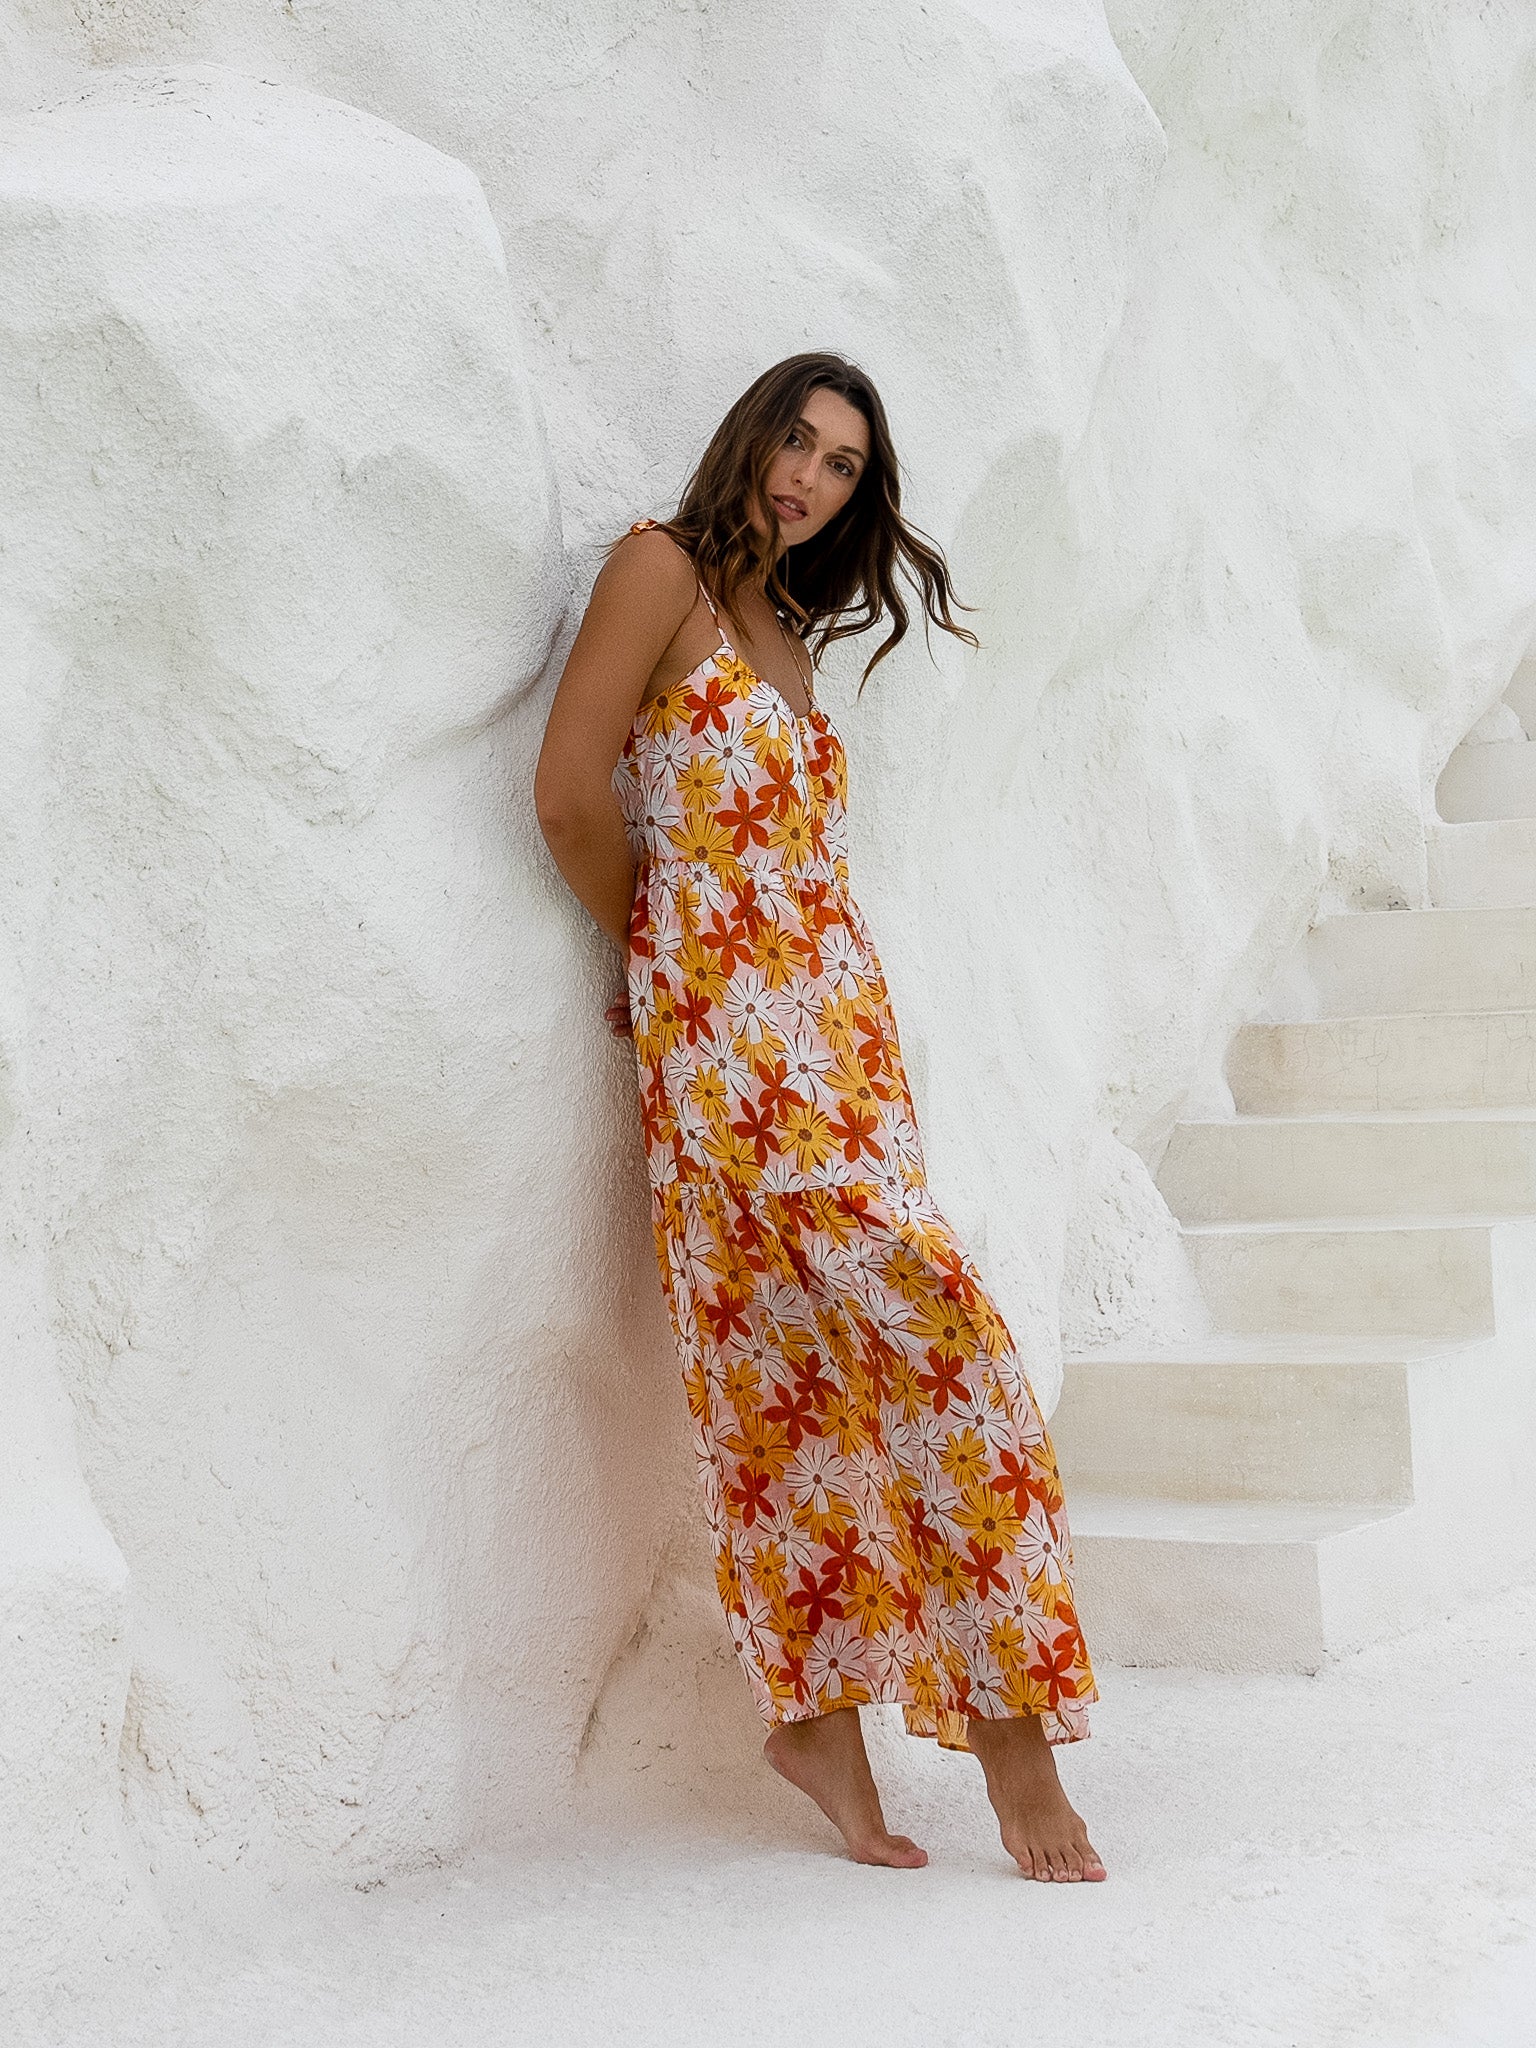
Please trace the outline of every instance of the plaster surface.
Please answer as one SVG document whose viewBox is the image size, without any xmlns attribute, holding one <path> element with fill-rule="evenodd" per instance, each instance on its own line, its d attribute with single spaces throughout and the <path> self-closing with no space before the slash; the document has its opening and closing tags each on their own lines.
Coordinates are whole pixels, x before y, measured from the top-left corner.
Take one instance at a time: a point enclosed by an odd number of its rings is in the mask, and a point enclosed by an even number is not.
<svg viewBox="0 0 1536 2048">
<path fill-rule="evenodd" d="M 938 1195 L 976 1252 L 1049 1404 L 1062 1348 L 1198 1331 L 1207 1313 L 1152 1170 L 1175 1118 L 1231 1109 L 1218 1057 L 1318 908 L 1424 903 L 1424 816 L 1451 749 L 1500 698 L 1536 624 L 1535 26 L 1523 7 L 1311 0 L 1301 8 L 1078 0 L 464 7 L 336 0 L 254 11 L 239 0 L 0 0 L 0 685 L 7 968 L 0 997 L 9 1408 L 1 1723 L 12 1967 L 28 1997 L 154 1968 L 174 1940 L 174 1884 L 390 1880 L 575 1812 L 628 1740 L 720 1751 L 717 1792 L 744 1771 L 742 1737 L 708 1678 L 724 1634 L 702 1597 L 684 1419 L 648 1241 L 629 1058 L 601 1026 L 618 962 L 551 870 L 527 788 L 559 662 L 605 539 L 670 504 L 720 410 L 766 361 L 815 343 L 858 355 L 889 400 L 914 517 L 946 545 L 984 649 L 908 646 L 859 695 L 850 652 L 822 687 L 851 751 L 856 880 L 888 967 Z"/>
</svg>

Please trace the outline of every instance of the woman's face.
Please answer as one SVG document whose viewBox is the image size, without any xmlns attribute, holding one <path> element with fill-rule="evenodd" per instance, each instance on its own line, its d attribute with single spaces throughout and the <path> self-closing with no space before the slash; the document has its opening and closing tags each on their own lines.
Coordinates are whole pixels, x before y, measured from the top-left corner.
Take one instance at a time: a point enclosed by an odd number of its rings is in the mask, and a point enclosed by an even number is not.
<svg viewBox="0 0 1536 2048">
<path fill-rule="evenodd" d="M 850 498 L 869 459 L 870 441 L 868 425 L 862 413 L 850 401 L 822 386 L 808 393 L 799 417 L 770 464 L 766 487 L 779 521 L 783 543 L 788 547 L 808 539 L 834 519 Z M 759 536 L 767 537 L 767 520 L 754 515 L 752 525 Z"/>
</svg>

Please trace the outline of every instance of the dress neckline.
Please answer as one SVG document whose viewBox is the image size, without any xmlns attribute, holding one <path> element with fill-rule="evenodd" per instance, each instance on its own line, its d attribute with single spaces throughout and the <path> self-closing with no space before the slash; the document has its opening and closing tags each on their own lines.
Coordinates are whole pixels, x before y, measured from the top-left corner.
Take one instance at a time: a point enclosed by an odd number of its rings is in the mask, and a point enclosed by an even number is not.
<svg viewBox="0 0 1536 2048">
<path fill-rule="evenodd" d="M 726 656 L 751 678 L 755 687 L 751 693 L 766 692 L 780 708 L 783 716 L 797 726 L 811 725 L 819 719 L 825 721 L 825 714 L 814 698 L 807 713 L 797 713 L 780 690 L 743 660 L 728 640 L 722 637 L 721 644 L 687 673 L 641 703 L 635 716 L 638 724 L 655 705 L 687 687 L 706 669 L 717 666 L 721 657 Z"/>
<path fill-rule="evenodd" d="M 676 683 L 668 686 L 648 702 L 655 702 L 670 690 L 683 687 L 723 653 L 727 655 L 751 676 L 757 686 L 769 692 L 777 701 L 784 715 L 798 726 L 813 723 L 820 711 L 811 688 L 809 710 L 803 714 L 796 712 L 780 690 L 747 663 L 730 642 L 719 617 L 718 609 L 690 554 L 675 537 L 668 534 L 693 567 L 698 585 L 720 635 L 720 643 L 716 650 Z M 631 524 L 631 533 L 661 527 L 661 521 L 648 517 Z M 780 616 L 779 623 L 787 641 L 790 637 Z M 646 708 L 643 702 L 637 713 L 637 719 Z"/>
<path fill-rule="evenodd" d="M 757 685 L 771 693 L 782 708 L 785 715 L 798 724 L 811 723 L 820 709 L 813 696 L 807 712 L 803 714 L 796 712 L 780 690 L 743 659 L 728 639 L 723 638 L 720 647 L 715 650 L 715 655 L 726 654 L 749 674 Z"/>
</svg>

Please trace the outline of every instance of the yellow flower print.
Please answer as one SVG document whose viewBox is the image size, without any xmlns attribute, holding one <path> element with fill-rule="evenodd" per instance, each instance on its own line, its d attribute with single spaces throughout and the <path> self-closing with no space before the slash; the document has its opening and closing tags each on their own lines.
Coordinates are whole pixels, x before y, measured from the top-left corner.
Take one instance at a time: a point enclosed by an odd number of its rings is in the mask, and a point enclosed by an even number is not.
<svg viewBox="0 0 1536 2048">
<path fill-rule="evenodd" d="M 913 1304 L 908 1329 L 910 1339 L 948 1362 L 968 1357 L 972 1345 L 971 1324 L 964 1310 L 950 1296 L 930 1290 L 922 1299 Z"/>
<path fill-rule="evenodd" d="M 844 1101 L 853 1103 L 861 1114 L 879 1116 L 881 1100 L 859 1059 L 850 1051 L 844 1051 L 836 1060 L 829 1076 L 830 1083 Z"/>
<path fill-rule="evenodd" d="M 723 1242 L 717 1241 L 703 1259 L 704 1268 L 714 1276 L 725 1290 L 744 1301 L 751 1297 L 754 1287 L 754 1274 L 747 1248 L 737 1240 L 729 1239 Z"/>
<path fill-rule="evenodd" d="M 926 1563 L 926 1575 L 930 1583 L 938 1587 L 946 1605 L 954 1606 L 963 1599 L 968 1589 L 965 1569 L 958 1554 L 948 1543 L 940 1542 L 933 1546 Z"/>
<path fill-rule="evenodd" d="M 1013 1499 L 984 1481 L 972 1482 L 962 1487 L 961 1504 L 949 1509 L 949 1519 L 986 1547 L 1012 1548 L 1016 1544 L 1023 1525 Z"/>
<path fill-rule="evenodd" d="M 883 1388 L 884 1379 L 872 1371 L 856 1348 L 845 1373 L 850 1403 L 865 1441 L 876 1441 L 880 1426 L 880 1401 L 876 1392 L 877 1387 Z"/>
<path fill-rule="evenodd" d="M 847 1323 L 833 1311 L 827 1311 L 823 1317 L 821 1325 L 827 1351 L 838 1376 L 847 1390 L 854 1362 L 854 1350 L 852 1338 Z"/>
<path fill-rule="evenodd" d="M 678 958 L 678 965 L 684 986 L 696 1003 L 719 1004 L 728 987 L 730 979 L 717 952 L 702 941 L 696 932 L 690 931 L 684 939 Z"/>
<path fill-rule="evenodd" d="M 732 654 L 717 662 L 716 671 L 722 682 L 729 688 L 738 690 L 744 695 L 751 695 L 758 687 L 758 677 L 739 656 Z"/>
<path fill-rule="evenodd" d="M 1031 1598 L 1038 1604 L 1042 1613 L 1053 1619 L 1073 1611 L 1072 1595 L 1065 1582 L 1054 1577 L 1041 1577 L 1027 1581 L 1027 1588 Z"/>
<path fill-rule="evenodd" d="M 712 1404 L 710 1396 L 708 1375 L 701 1360 L 685 1369 L 684 1384 L 688 1407 L 694 1421 L 704 1423 L 709 1420 Z"/>
<path fill-rule="evenodd" d="M 973 1296 L 973 1320 L 984 1349 L 994 1359 L 1007 1355 L 1013 1349 L 1011 1333 L 978 1281 Z"/>
<path fill-rule="evenodd" d="M 1011 1714 L 1041 1714 L 1047 1710 L 1049 1703 L 1047 1689 L 1041 1681 L 1030 1676 L 1027 1665 L 1019 1664 L 1005 1671 L 999 1695 Z"/>
<path fill-rule="evenodd" d="M 901 1243 L 887 1256 L 882 1269 L 885 1280 L 892 1289 L 906 1301 L 913 1302 L 923 1298 L 931 1284 L 931 1268 L 921 1259 L 913 1248 Z"/>
<path fill-rule="evenodd" d="M 728 1361 L 723 1377 L 722 1392 L 738 1414 L 758 1406 L 762 1389 L 762 1375 L 750 1359 L 738 1357 Z"/>
<path fill-rule="evenodd" d="M 691 821 L 707 818 L 716 809 L 724 778 L 723 767 L 718 760 L 708 755 L 695 753 L 677 775 L 676 786 Z"/>
<path fill-rule="evenodd" d="M 838 1246 L 850 1244 L 859 1236 L 862 1225 L 857 1214 L 847 1207 L 830 1190 L 814 1190 L 811 1198 L 815 1205 L 815 1228 Z"/>
<path fill-rule="evenodd" d="M 865 1637 L 881 1633 L 896 1619 L 897 1605 L 894 1590 L 882 1574 L 866 1566 L 855 1573 L 843 1594 L 845 1614 Z"/>
<path fill-rule="evenodd" d="M 902 1419 L 907 1422 L 913 1421 L 927 1404 L 919 1362 L 904 1356 L 892 1370 L 889 1380 L 888 1401 L 900 1411 Z"/>
<path fill-rule="evenodd" d="M 842 1457 L 850 1456 L 869 1441 L 868 1420 L 861 1404 L 842 1388 L 838 1388 L 828 1399 L 822 1418 L 823 1431 Z"/>
<path fill-rule="evenodd" d="M 809 817 L 803 808 L 793 807 L 770 828 L 769 847 L 779 854 L 785 866 L 791 868 L 802 866 L 810 857 L 813 847 L 813 833 Z"/>
<path fill-rule="evenodd" d="M 704 1146 L 705 1152 L 719 1167 L 728 1180 L 740 1183 L 754 1183 L 758 1173 L 756 1149 L 750 1136 L 725 1126 L 714 1133 Z"/>
<path fill-rule="evenodd" d="M 785 1147 L 801 1171 L 810 1171 L 824 1164 L 837 1150 L 837 1142 L 832 1135 L 829 1119 L 819 1107 L 811 1104 L 791 1107 L 785 1114 L 783 1127 Z"/>
<path fill-rule="evenodd" d="M 792 1378 L 820 1355 L 821 1340 L 815 1329 L 808 1325 L 781 1320 L 774 1324 L 776 1347 Z"/>
<path fill-rule="evenodd" d="M 776 1607 L 774 1617 L 778 1636 L 787 1656 L 802 1659 L 814 1648 L 818 1635 L 818 1628 L 786 1599 Z"/>
<path fill-rule="evenodd" d="M 922 1711 L 931 1714 L 937 1709 L 943 1695 L 936 1662 L 930 1655 L 922 1654 L 913 1657 L 906 1672 L 913 1703 Z"/>
<path fill-rule="evenodd" d="M 754 1471 L 767 1473 L 775 1482 L 782 1479 L 792 1456 L 785 1429 L 779 1424 L 768 1422 L 759 1414 L 749 1414 L 738 1419 L 738 1427 L 723 1439 L 724 1448 Z"/>
<path fill-rule="evenodd" d="M 991 1456 L 979 1431 L 968 1426 L 951 1433 L 941 1454 L 940 1463 L 947 1476 L 958 1485 L 976 1481 L 985 1477 L 991 1466 Z"/>
<path fill-rule="evenodd" d="M 688 1086 L 689 1099 L 712 1124 L 726 1116 L 729 1099 L 728 1090 L 717 1067 L 705 1065 L 698 1068 Z"/>
<path fill-rule="evenodd" d="M 802 969 L 801 952 L 778 924 L 766 924 L 753 940 L 752 955 L 754 964 L 769 987 L 776 990 L 786 987 Z"/>
<path fill-rule="evenodd" d="M 734 855 L 731 835 L 725 825 L 711 814 L 691 813 L 668 834 L 670 845 L 678 857 L 703 863 L 739 878 L 742 870 Z"/>
<path fill-rule="evenodd" d="M 752 1554 L 748 1569 L 753 1582 L 767 1601 L 776 1606 L 782 1602 L 787 1585 L 787 1561 L 782 1543 L 771 1541 L 761 1545 Z"/>
<path fill-rule="evenodd" d="M 855 1034 L 858 1021 L 857 1008 L 852 998 L 828 996 L 823 1003 L 818 1018 L 818 1028 L 829 1047 L 836 1053 L 846 1054 L 855 1050 Z"/>
<path fill-rule="evenodd" d="M 988 1647 L 1004 1674 L 1016 1668 L 1033 1654 L 1034 1641 L 1026 1636 L 1022 1623 L 1017 1616 L 1003 1615 L 990 1622 L 987 1629 Z"/>
<path fill-rule="evenodd" d="M 654 994 L 651 1025 L 646 1035 L 646 1051 L 663 1057 L 672 1050 L 681 1034 L 682 1026 L 678 1013 L 676 999 L 670 987 L 659 983 Z"/>
<path fill-rule="evenodd" d="M 741 1576 L 739 1564 L 732 1547 L 727 1543 L 716 1555 L 716 1584 L 721 1603 L 728 1612 L 739 1607 L 741 1598 Z"/>
</svg>

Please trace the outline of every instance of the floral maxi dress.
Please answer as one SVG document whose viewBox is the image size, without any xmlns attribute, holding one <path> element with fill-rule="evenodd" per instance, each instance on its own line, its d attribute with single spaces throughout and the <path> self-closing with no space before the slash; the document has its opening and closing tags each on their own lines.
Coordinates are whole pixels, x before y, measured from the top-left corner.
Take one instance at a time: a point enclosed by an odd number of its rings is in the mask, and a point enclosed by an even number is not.
<svg viewBox="0 0 1536 2048">
<path fill-rule="evenodd" d="M 1053 1448 L 1005 1323 L 931 1195 L 883 971 L 848 880 L 845 749 L 819 705 L 803 717 L 740 659 L 723 635 L 716 653 L 640 707 L 612 778 L 637 866 L 627 970 L 656 1251 L 685 1381 L 721 1599 L 734 1645 L 767 1726 L 862 1702 L 900 1702 L 908 1732 L 967 1750 L 966 1718 L 1038 1714 L 1052 1744 L 1084 1738 L 1096 1686 L 1074 1607 L 1070 1537 Z"/>
</svg>

